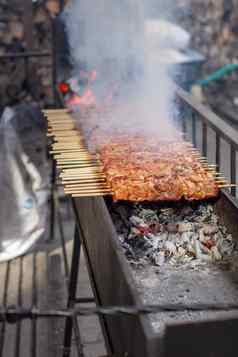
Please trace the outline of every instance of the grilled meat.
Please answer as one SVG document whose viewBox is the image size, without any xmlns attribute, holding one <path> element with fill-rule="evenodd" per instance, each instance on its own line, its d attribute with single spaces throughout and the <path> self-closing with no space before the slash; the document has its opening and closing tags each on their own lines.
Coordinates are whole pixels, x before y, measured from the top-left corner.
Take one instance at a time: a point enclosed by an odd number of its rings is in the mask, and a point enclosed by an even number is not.
<svg viewBox="0 0 238 357">
<path fill-rule="evenodd" d="M 195 156 L 189 150 L 188 144 L 182 141 L 176 142 L 158 142 L 155 140 L 146 140 L 140 137 L 129 138 L 123 137 L 118 137 L 117 139 L 113 139 L 100 147 L 100 157 L 108 182 L 112 188 L 114 201 L 127 200 L 139 202 L 144 201 L 178 201 L 182 199 L 190 200 L 201 200 L 218 196 L 219 190 L 213 174 L 209 172 Z"/>
</svg>

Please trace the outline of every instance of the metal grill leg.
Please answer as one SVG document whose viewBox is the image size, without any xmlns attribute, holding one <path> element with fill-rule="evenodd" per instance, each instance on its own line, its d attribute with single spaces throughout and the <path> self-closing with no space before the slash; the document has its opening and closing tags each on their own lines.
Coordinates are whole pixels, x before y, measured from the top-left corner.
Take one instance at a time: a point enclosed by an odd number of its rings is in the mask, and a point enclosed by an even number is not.
<svg viewBox="0 0 238 357">
<path fill-rule="evenodd" d="M 54 240 L 55 232 L 56 215 L 55 212 L 55 199 L 56 181 L 56 165 L 54 160 L 53 159 L 52 166 L 52 171 L 51 184 L 51 188 L 50 209 L 50 232 L 49 241 L 50 241 Z"/>
<path fill-rule="evenodd" d="M 77 289 L 77 285 L 79 268 L 80 259 L 81 245 L 79 233 L 76 225 L 75 228 L 75 232 L 74 236 L 73 249 L 71 267 L 69 285 L 67 308 L 69 309 L 74 308 Z M 77 325 L 75 320 L 74 322 L 72 318 L 67 318 L 66 320 L 65 327 L 64 344 L 63 353 L 63 357 L 70 357 L 71 347 L 73 327 Z M 76 335 L 77 339 L 78 340 L 79 336 L 77 336 Z M 76 341 L 76 343 L 80 342 L 80 341 Z"/>
</svg>

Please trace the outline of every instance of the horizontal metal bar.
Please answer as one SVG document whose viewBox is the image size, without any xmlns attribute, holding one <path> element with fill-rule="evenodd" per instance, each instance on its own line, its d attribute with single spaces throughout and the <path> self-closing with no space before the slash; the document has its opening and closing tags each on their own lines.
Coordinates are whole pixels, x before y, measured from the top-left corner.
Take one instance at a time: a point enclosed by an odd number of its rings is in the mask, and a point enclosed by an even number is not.
<svg viewBox="0 0 238 357">
<path fill-rule="evenodd" d="M 78 297 L 80 298 L 76 298 L 72 301 L 74 301 L 74 303 L 91 303 L 95 302 L 95 299 L 92 297 L 88 297 L 84 298 Z"/>
<path fill-rule="evenodd" d="M 202 148 L 203 156 L 207 157 L 207 125 L 204 121 L 202 124 Z"/>
<path fill-rule="evenodd" d="M 232 146 L 231 148 L 231 182 L 235 184 L 236 184 L 236 152 Z M 232 187 L 231 189 L 231 193 L 235 198 L 236 196 L 236 187 Z"/>
<path fill-rule="evenodd" d="M 192 114 L 192 142 L 195 148 L 196 146 L 197 148 L 197 144 L 196 129 L 196 117 L 194 111 Z"/>
<path fill-rule="evenodd" d="M 202 121 L 206 122 L 209 127 L 211 128 L 223 138 L 230 144 L 232 144 L 235 149 L 238 150 L 238 138 L 237 131 L 225 122 L 213 112 L 205 106 L 202 104 L 195 101 L 191 95 L 182 89 L 176 86 L 175 87 L 176 93 L 181 100 L 182 100 L 193 108 L 200 116 Z"/>
<path fill-rule="evenodd" d="M 73 319 L 78 316 L 83 316 L 104 315 L 113 317 L 127 315 L 135 316 L 142 315 L 153 314 L 161 312 L 173 312 L 194 311 L 198 312 L 211 311 L 238 311 L 238 303 L 231 304 L 221 303 L 219 304 L 167 304 L 149 305 L 127 306 L 117 306 L 95 307 L 82 307 L 73 309 L 61 310 L 43 310 L 36 308 L 29 309 L 19 308 L 1 308 L 0 313 L 0 321 L 13 324 L 22 319 L 32 319 L 34 320 L 38 318 L 71 318 Z"/>
<path fill-rule="evenodd" d="M 10 53 L 2 54 L 0 55 L 0 59 L 18 58 L 22 59 L 21 58 L 45 57 L 49 57 L 52 56 L 52 52 L 48 51 L 43 51 L 41 52 L 30 52 L 14 53 Z"/>
<path fill-rule="evenodd" d="M 220 163 L 221 165 L 220 158 L 220 136 L 217 132 L 216 135 L 216 159 L 217 171 L 220 171 Z"/>
</svg>

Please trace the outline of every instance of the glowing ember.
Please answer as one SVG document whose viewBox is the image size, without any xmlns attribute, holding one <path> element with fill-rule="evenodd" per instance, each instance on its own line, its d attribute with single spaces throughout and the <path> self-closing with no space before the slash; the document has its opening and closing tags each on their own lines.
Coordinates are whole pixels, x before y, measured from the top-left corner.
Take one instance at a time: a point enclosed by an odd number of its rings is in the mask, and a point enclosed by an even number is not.
<svg viewBox="0 0 238 357">
<path fill-rule="evenodd" d="M 64 82 L 63 82 L 59 84 L 59 89 L 62 94 L 67 94 L 70 90 L 70 88 L 68 84 Z"/>
</svg>

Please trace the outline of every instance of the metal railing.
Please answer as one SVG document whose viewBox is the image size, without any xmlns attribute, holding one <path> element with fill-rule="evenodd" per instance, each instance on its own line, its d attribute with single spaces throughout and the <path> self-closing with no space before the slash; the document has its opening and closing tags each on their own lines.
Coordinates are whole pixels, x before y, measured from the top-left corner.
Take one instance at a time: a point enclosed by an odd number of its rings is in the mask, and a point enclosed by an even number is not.
<svg viewBox="0 0 238 357">
<path fill-rule="evenodd" d="M 195 101 L 192 96 L 180 88 L 176 88 L 176 92 L 181 110 L 181 123 L 182 129 L 186 137 L 190 139 L 195 147 L 199 148 L 203 156 L 207 157 L 209 153 L 208 150 L 208 145 L 212 140 L 211 135 L 208 131 L 211 129 L 213 132 L 215 137 L 210 145 L 214 154 L 214 162 L 217 166 L 217 171 L 221 171 L 222 164 L 228 168 L 226 174 L 228 180 L 233 184 L 237 184 L 237 162 L 238 140 L 238 132 L 205 106 Z M 226 147 L 225 157 L 222 163 L 222 156 L 224 156 L 224 150 L 222 150 L 222 139 L 229 147 L 229 151 Z M 231 187 L 231 193 L 233 197 L 237 197 L 237 187 Z M 198 137 L 200 137 L 200 148 L 198 142 Z M 198 126 L 200 121 L 200 127 Z"/>
</svg>

